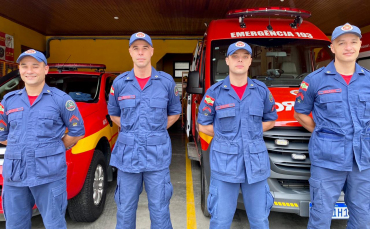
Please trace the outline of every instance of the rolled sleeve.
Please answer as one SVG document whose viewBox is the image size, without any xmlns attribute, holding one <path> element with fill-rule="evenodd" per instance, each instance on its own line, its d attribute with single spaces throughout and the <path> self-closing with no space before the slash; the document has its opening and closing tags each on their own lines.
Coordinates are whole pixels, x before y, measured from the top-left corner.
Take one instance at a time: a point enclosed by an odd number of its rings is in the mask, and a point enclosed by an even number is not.
<svg viewBox="0 0 370 229">
<path fill-rule="evenodd" d="M 264 109 L 262 121 L 265 122 L 270 121 L 274 121 L 278 118 L 275 106 L 275 101 L 272 94 L 271 93 L 267 87 L 264 89 L 266 90 L 264 102 Z"/>
<path fill-rule="evenodd" d="M 72 101 L 73 102 L 75 107 L 73 110 L 71 109 L 68 110 L 67 108 L 62 109 L 62 118 L 64 123 L 68 129 L 68 135 L 74 137 L 81 136 L 85 134 L 84 122 L 77 106 L 74 100 L 68 95 L 64 95 L 63 98 L 63 104 L 65 104 Z"/>
<path fill-rule="evenodd" d="M 313 108 L 314 102 L 315 97 L 314 88 L 311 75 L 308 75 L 302 82 L 295 100 L 294 110 L 298 113 L 309 115 L 311 112 Z"/>
<path fill-rule="evenodd" d="M 214 119 L 215 113 L 214 103 L 212 104 L 206 103 L 206 97 L 214 99 L 215 98 L 214 95 L 213 91 L 208 90 L 204 96 L 200 104 L 198 112 L 198 123 L 202 125 L 210 125 L 214 123 Z"/>
<path fill-rule="evenodd" d="M 181 114 L 181 109 L 180 95 L 178 90 L 177 90 L 175 82 L 172 80 L 168 93 L 168 97 L 169 99 L 167 108 L 167 112 L 168 116 L 174 115 Z"/>
<path fill-rule="evenodd" d="M 121 113 L 121 110 L 118 103 L 118 93 L 119 95 L 118 89 L 117 82 L 116 79 L 113 83 L 113 84 L 111 87 L 109 95 L 109 99 L 107 107 L 108 109 L 108 114 L 112 116 L 116 116 L 120 117 Z"/>
</svg>

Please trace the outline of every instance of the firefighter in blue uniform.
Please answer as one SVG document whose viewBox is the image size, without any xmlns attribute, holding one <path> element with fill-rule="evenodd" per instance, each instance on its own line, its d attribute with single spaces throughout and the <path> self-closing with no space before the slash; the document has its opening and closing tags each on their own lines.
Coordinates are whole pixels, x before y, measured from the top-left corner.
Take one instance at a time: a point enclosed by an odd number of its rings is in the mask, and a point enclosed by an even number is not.
<svg viewBox="0 0 370 229">
<path fill-rule="evenodd" d="M 266 180 L 270 174 L 270 164 L 268 154 L 263 137 L 263 131 L 267 131 L 273 127 L 277 118 L 274 99 L 265 84 L 257 80 L 248 78 L 248 70 L 252 60 L 252 48 L 247 44 L 240 41 L 230 45 L 227 51 L 226 63 L 229 67 L 229 76 L 210 87 L 207 91 L 200 105 L 198 115 L 199 131 L 214 137 L 211 146 L 210 155 L 211 179 L 207 204 L 211 216 L 210 229 L 225 229 L 230 227 L 236 208 L 240 187 L 243 194 L 244 203 L 250 224 L 251 229 L 262 229 L 269 228 L 268 216 L 273 203 L 273 198 Z"/>
<path fill-rule="evenodd" d="M 295 103 L 295 118 L 312 134 L 309 144 L 309 151 L 311 163 L 311 176 L 309 180 L 312 206 L 308 225 L 308 229 L 325 229 L 330 228 L 334 207 L 342 191 L 345 193 L 345 199 L 350 215 L 347 226 L 348 229 L 363 229 L 370 228 L 370 101 L 370 72 L 356 63 L 361 45 L 361 32 L 359 28 L 348 23 L 333 30 L 331 49 L 336 59 L 326 66 L 308 75 L 301 84 Z M 308 115 L 312 112 L 313 119 Z"/>
<path fill-rule="evenodd" d="M 0 105 L 0 143 L 6 145 L 6 149 L 3 170 L 4 185 L 2 195 L 3 206 L 7 229 L 20 229 L 31 228 L 32 207 L 36 204 L 41 214 L 46 228 L 66 228 L 65 213 L 67 202 L 66 179 L 67 171 L 65 150 L 78 142 L 83 136 L 85 132 L 82 118 L 75 103 L 69 95 L 53 87 L 49 87 L 45 82 L 45 76 L 49 70 L 45 56 L 40 52 L 33 50 L 28 50 L 20 55 L 17 61 L 21 77 L 25 84 L 23 89 L 10 92 L 5 95 Z M 70 132 L 65 134 L 66 126 Z"/>
<path fill-rule="evenodd" d="M 172 76 L 160 71 L 155 70 L 150 63 L 153 50 L 151 38 L 145 33 L 139 32 L 132 35 L 129 44 L 129 51 L 134 64 L 133 69 L 118 76 L 113 83 L 110 94 L 108 106 L 108 111 L 113 121 L 121 127 L 117 142 L 113 150 L 110 164 L 118 169 L 117 186 L 115 196 L 117 207 L 117 229 L 134 229 L 136 225 L 136 212 L 140 193 L 142 192 L 144 182 L 147 195 L 152 229 L 167 229 L 172 228 L 169 209 L 169 205 L 173 190 L 170 178 L 169 167 L 172 155 L 171 148 L 171 141 L 167 129 L 177 121 L 181 112 L 181 105 L 178 91 Z"/>
</svg>

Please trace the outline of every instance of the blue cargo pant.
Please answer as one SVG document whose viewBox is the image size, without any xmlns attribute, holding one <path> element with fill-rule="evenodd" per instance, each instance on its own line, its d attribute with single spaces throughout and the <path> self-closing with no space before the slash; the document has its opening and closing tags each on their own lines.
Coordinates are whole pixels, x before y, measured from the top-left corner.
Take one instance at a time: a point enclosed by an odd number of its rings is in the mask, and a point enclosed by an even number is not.
<svg viewBox="0 0 370 229">
<path fill-rule="evenodd" d="M 228 229 L 230 228 L 236 209 L 240 187 L 242 191 L 244 203 L 251 229 L 269 229 L 269 224 L 268 217 L 274 200 L 266 180 L 251 184 L 246 181 L 245 183 L 231 183 L 213 179 L 212 176 L 209 189 L 209 195 L 207 200 L 208 210 L 211 214 L 210 229 Z"/>
<path fill-rule="evenodd" d="M 139 197 L 143 189 L 143 181 L 145 185 L 145 189 L 147 193 L 151 224 L 151 229 L 172 229 L 169 207 L 171 196 L 172 198 L 173 188 L 170 179 L 170 172 L 168 168 L 163 170 L 138 173 L 129 173 L 118 170 L 117 185 L 115 196 L 115 200 L 117 205 L 117 222 L 116 229 L 136 229 L 136 213 L 138 205 Z"/>
<path fill-rule="evenodd" d="M 360 172 L 356 163 L 354 163 L 352 171 L 337 171 L 311 165 L 310 191 L 312 205 L 307 229 L 326 229 L 330 228 L 335 203 L 337 202 L 342 190 L 345 192 L 345 203 L 347 204 L 349 215 L 347 229 L 370 229 L 370 169 Z"/>
<path fill-rule="evenodd" d="M 35 202 L 40 212 L 46 229 L 56 229 L 54 228 L 62 229 L 66 228 L 65 213 L 67 205 L 67 200 L 66 179 L 62 179 L 54 182 L 32 187 L 18 187 L 6 185 L 3 186 L 2 198 L 5 220 L 6 218 L 6 229 L 26 229 L 31 228 L 32 209 Z"/>
</svg>

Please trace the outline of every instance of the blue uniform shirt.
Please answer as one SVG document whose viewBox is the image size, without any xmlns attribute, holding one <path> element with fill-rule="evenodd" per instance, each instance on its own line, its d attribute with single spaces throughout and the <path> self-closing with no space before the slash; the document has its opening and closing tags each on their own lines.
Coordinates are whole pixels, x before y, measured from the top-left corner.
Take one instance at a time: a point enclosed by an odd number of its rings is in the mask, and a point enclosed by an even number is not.
<svg viewBox="0 0 370 229">
<path fill-rule="evenodd" d="M 152 74 L 142 91 L 133 71 L 126 72 L 118 76 L 114 81 L 111 90 L 108 106 L 108 113 L 112 116 L 120 116 L 121 128 L 117 142 L 112 152 L 110 164 L 124 172 L 138 173 L 148 171 L 158 171 L 169 167 L 172 155 L 171 150 L 171 142 L 167 130 L 167 116 L 176 115 L 181 113 L 181 106 L 179 94 L 172 76 L 163 72 L 158 72 L 152 67 Z"/>
<path fill-rule="evenodd" d="M 257 182 L 266 179 L 270 174 L 270 165 L 268 153 L 263 138 L 262 122 L 273 121 L 277 119 L 274 99 L 265 84 L 255 79 L 248 79 L 248 85 L 241 100 L 231 86 L 229 76 L 208 89 L 199 107 L 198 119 L 198 123 L 202 125 L 209 125 L 213 124 L 215 136 L 214 136 L 210 153 L 211 176 L 216 179 L 228 182 L 237 183 L 245 183 L 245 174 L 247 174 L 249 184 Z"/>
<path fill-rule="evenodd" d="M 308 115 L 312 112 L 313 118 L 316 125 L 311 137 L 309 144 L 309 151 L 311 163 L 316 166 L 341 171 L 352 171 L 353 160 L 355 159 L 360 171 L 370 168 L 370 72 L 357 64 L 349 85 L 345 82 L 343 78 L 336 70 L 333 61 L 327 67 L 319 69 L 306 77 L 302 83 L 297 96 L 294 108 L 296 112 Z"/>
<path fill-rule="evenodd" d="M 7 144 L 3 169 L 3 176 L 5 184 L 13 186 L 30 186 L 30 187 L 52 182 L 66 177 L 66 172 L 67 168 L 66 163 L 65 148 L 61 138 L 65 134 L 66 126 L 69 130 L 68 135 L 73 136 L 82 136 L 85 132 L 82 118 L 75 103 L 69 95 L 55 88 L 49 87 L 46 83 L 41 93 L 31 107 L 25 88 L 11 92 L 5 95 L 1 103 L 0 114 L 0 140 L 3 141 L 7 140 Z"/>
</svg>

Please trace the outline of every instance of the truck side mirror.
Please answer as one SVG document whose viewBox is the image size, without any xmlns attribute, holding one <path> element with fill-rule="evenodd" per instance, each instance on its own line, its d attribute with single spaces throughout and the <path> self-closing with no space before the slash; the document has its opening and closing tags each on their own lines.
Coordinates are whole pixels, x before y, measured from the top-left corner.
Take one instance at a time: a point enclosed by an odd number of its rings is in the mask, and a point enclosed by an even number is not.
<svg viewBox="0 0 370 229">
<path fill-rule="evenodd" d="M 190 71 L 188 76 L 187 85 L 186 89 L 187 93 L 192 94 L 203 94 L 203 89 L 199 84 L 199 72 L 197 71 Z"/>
</svg>

